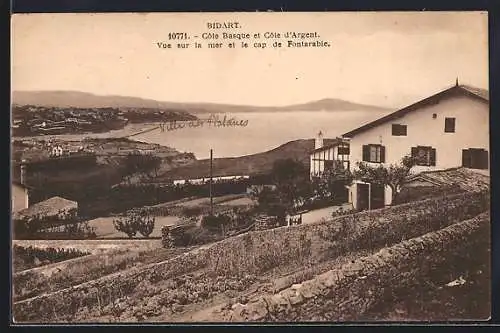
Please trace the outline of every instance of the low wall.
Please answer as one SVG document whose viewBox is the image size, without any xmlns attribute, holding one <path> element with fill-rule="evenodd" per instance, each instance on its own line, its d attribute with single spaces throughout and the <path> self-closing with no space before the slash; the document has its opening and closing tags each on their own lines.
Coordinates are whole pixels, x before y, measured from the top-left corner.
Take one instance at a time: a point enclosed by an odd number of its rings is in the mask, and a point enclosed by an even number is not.
<svg viewBox="0 0 500 333">
<path fill-rule="evenodd" d="M 304 265 L 334 258 L 350 251 L 368 249 L 373 250 L 436 230 L 462 220 L 469 219 L 489 209 L 489 191 L 463 194 L 411 203 L 403 205 L 339 217 L 321 223 L 279 228 L 244 234 L 202 247 L 169 260 L 135 268 L 106 276 L 74 287 L 20 301 L 14 304 L 14 313 L 17 321 L 51 320 L 70 316 L 83 306 L 107 305 L 118 298 L 128 294 L 143 280 L 165 280 L 200 269 L 204 269 L 219 275 L 243 276 L 247 274 L 258 274 L 278 266 L 290 264 Z"/>
<path fill-rule="evenodd" d="M 384 249 L 373 255 L 365 257 L 320 275 L 313 279 L 291 287 L 273 295 L 264 296 L 245 305 L 238 303 L 232 306 L 232 310 L 225 314 L 227 319 L 233 321 L 313 321 L 324 320 L 328 321 L 369 320 L 362 315 L 384 295 L 384 290 L 418 286 L 419 281 L 422 281 L 437 270 L 445 271 L 456 262 L 460 256 L 467 258 L 467 253 L 478 245 L 489 246 L 490 219 L 489 213 L 484 213 L 473 219 L 457 223 L 443 229 L 423 235 Z"/>
<path fill-rule="evenodd" d="M 159 217 L 164 216 L 182 216 L 187 207 L 186 206 L 176 205 L 177 206 L 163 207 L 149 207 L 145 209 L 153 216 Z M 220 213 L 231 212 L 235 208 L 247 208 L 247 205 L 234 205 L 214 204 L 213 209 L 213 214 Z M 202 206 L 196 207 L 198 215 L 205 215 L 210 214 L 211 210 L 210 206 Z"/>
</svg>

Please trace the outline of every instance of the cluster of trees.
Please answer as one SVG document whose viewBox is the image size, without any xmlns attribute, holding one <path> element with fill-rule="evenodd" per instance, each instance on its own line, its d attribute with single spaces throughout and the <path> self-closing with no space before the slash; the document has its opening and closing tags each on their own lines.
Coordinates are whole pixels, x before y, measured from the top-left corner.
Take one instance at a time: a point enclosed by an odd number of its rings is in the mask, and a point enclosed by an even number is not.
<svg viewBox="0 0 500 333">
<path fill-rule="evenodd" d="M 48 216 L 40 213 L 26 217 L 16 218 L 13 222 L 13 235 L 15 239 L 87 239 L 96 237 L 95 228 L 88 225 L 88 221 L 83 221 L 76 217 L 65 219 L 65 223 L 61 223 L 61 216 Z"/>
<path fill-rule="evenodd" d="M 134 174 L 141 179 L 151 179 L 158 176 L 161 167 L 162 161 L 160 157 L 151 154 L 129 153 L 125 158 L 123 164 L 122 169 L 126 179 L 130 183 Z"/>
<path fill-rule="evenodd" d="M 414 164 L 411 158 L 406 157 L 398 164 L 385 166 L 381 165 L 376 167 L 361 162 L 353 172 L 344 168 L 339 164 L 323 173 L 320 177 L 311 179 L 308 169 L 299 161 L 292 159 L 288 159 L 276 161 L 269 175 L 270 184 L 274 185 L 255 189 L 253 194 L 258 203 L 256 208 L 237 211 L 204 215 L 199 208 L 187 208 L 182 215 L 187 229 L 178 233 L 176 244 L 191 244 L 211 239 L 216 235 L 223 237 L 235 230 L 243 230 L 251 224 L 255 215 L 263 213 L 269 215 L 275 216 L 280 220 L 284 220 L 287 214 L 293 214 L 300 210 L 311 207 L 316 201 L 322 201 L 328 206 L 346 199 L 347 186 L 355 179 L 390 186 L 393 190 L 394 198 L 399 193 Z M 197 223 L 201 216 L 201 224 Z"/>
<path fill-rule="evenodd" d="M 316 208 L 315 203 L 323 203 L 327 206 L 333 204 L 347 201 L 347 187 L 354 180 L 358 180 L 388 186 L 392 189 L 393 200 L 397 199 L 402 187 L 415 164 L 415 160 L 409 156 L 405 156 L 399 163 L 394 164 L 373 166 L 364 162 L 358 163 L 356 169 L 352 171 L 344 168 L 340 162 L 332 168 L 327 170 L 319 177 L 310 178 L 308 169 L 299 161 L 291 159 L 280 160 L 275 163 L 270 175 L 271 181 L 275 188 L 264 188 L 253 193 L 258 202 L 258 206 L 261 211 L 279 218 L 283 218 L 288 214 L 293 214 L 298 210 L 309 208 Z"/>
</svg>

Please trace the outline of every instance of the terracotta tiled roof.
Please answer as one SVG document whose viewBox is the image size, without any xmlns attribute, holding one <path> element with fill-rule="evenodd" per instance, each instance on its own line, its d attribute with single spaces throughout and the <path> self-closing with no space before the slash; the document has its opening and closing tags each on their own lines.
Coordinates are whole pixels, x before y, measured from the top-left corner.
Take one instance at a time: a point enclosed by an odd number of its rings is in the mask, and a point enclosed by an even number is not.
<svg viewBox="0 0 500 333">
<path fill-rule="evenodd" d="M 77 202 L 76 202 L 59 197 L 56 196 L 44 201 L 35 204 L 27 208 L 15 213 L 14 219 L 22 217 L 29 217 L 37 215 L 50 216 L 56 215 L 56 214 L 65 209 L 78 208 Z"/>
<path fill-rule="evenodd" d="M 469 191 L 473 191 L 486 190 L 490 188 L 490 177 L 479 172 L 464 168 L 453 168 L 444 170 L 423 172 L 415 175 L 409 178 L 408 181 L 419 180 L 427 180 L 432 183 L 438 185 L 458 185 L 462 190 Z"/>
<path fill-rule="evenodd" d="M 478 88 L 466 85 L 460 85 L 461 88 L 468 91 L 473 94 L 477 95 L 477 96 L 489 101 L 489 91 L 485 89 Z"/>
</svg>

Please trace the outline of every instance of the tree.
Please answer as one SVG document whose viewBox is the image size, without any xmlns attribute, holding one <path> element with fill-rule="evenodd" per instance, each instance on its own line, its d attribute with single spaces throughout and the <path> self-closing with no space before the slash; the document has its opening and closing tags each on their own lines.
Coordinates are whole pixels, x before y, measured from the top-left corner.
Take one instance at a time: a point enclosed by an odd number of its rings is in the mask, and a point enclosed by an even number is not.
<svg viewBox="0 0 500 333">
<path fill-rule="evenodd" d="M 198 221 L 200 216 L 203 215 L 203 207 L 199 206 L 195 206 L 191 207 L 185 207 L 181 209 L 180 215 L 182 222 L 186 224 L 196 224 Z"/>
<path fill-rule="evenodd" d="M 314 177 L 312 180 L 312 185 L 315 196 L 321 199 L 338 200 L 342 200 L 345 192 L 346 186 L 352 182 L 353 177 L 349 169 L 344 168 L 343 164 L 339 161 L 336 161 L 333 168 L 328 169 L 323 172 L 320 177 Z"/>
<path fill-rule="evenodd" d="M 149 212 L 145 210 L 141 210 L 135 214 L 139 215 L 137 216 L 138 220 L 138 232 L 145 237 L 149 237 L 152 232 L 153 232 L 155 224 L 155 217 L 149 214 Z"/>
<path fill-rule="evenodd" d="M 123 165 L 124 175 L 129 177 L 129 181 L 131 181 L 130 177 L 135 174 L 142 178 L 150 178 L 153 176 L 157 176 L 161 166 L 162 161 L 160 157 L 150 154 L 133 153 L 129 153 L 125 158 Z M 152 171 L 153 175 L 150 175 Z"/>
<path fill-rule="evenodd" d="M 231 223 L 231 217 L 228 215 L 221 213 L 222 214 L 210 215 L 206 215 L 202 217 L 201 224 L 202 227 L 212 231 L 216 231 L 220 230 L 222 235 L 224 236 L 227 228 Z"/>
<path fill-rule="evenodd" d="M 287 207 L 280 196 L 277 189 L 272 189 L 268 187 L 264 187 L 262 190 L 257 193 L 258 210 L 265 213 L 269 215 L 276 216 L 279 218 L 284 218 L 287 211 Z"/>
<path fill-rule="evenodd" d="M 310 196 L 312 192 L 309 176 L 309 171 L 304 164 L 299 161 L 292 159 L 284 159 L 275 162 L 271 171 L 271 176 L 272 182 L 276 185 L 276 189 L 280 203 L 286 207 L 287 212 L 302 204 L 306 198 Z"/>
<path fill-rule="evenodd" d="M 113 220 L 114 227 L 117 231 L 124 232 L 130 238 L 134 237 L 138 232 L 145 237 L 149 237 L 154 229 L 155 221 L 155 217 L 150 215 L 146 210 L 142 209 L 136 209 L 129 212 L 125 215 Z"/>
<path fill-rule="evenodd" d="M 357 168 L 353 173 L 354 178 L 360 180 L 371 183 L 373 183 L 390 187 L 392 191 L 392 203 L 399 193 L 407 178 L 411 174 L 411 170 L 415 164 L 416 160 L 410 156 L 404 156 L 400 162 L 396 164 L 391 164 L 387 166 L 381 165 L 374 167 L 364 162 L 360 162 L 357 164 Z"/>
<path fill-rule="evenodd" d="M 138 226 L 136 222 L 132 217 L 127 215 L 128 216 L 120 216 L 120 217 L 113 220 L 113 224 L 116 230 L 125 233 L 129 238 L 133 238 L 136 234 L 138 230 Z"/>
</svg>

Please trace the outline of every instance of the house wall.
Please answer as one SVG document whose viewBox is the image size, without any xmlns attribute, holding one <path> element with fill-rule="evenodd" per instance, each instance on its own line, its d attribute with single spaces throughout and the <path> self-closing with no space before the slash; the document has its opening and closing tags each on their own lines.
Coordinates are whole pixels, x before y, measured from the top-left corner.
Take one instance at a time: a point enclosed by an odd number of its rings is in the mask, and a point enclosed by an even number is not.
<svg viewBox="0 0 500 333">
<path fill-rule="evenodd" d="M 489 104 L 466 96 L 450 96 L 433 105 L 426 106 L 407 114 L 402 117 L 367 130 L 350 138 L 350 167 L 351 171 L 355 169 L 357 163 L 362 161 L 362 146 L 368 144 L 380 144 L 385 146 L 385 165 L 399 163 L 402 157 L 411 153 L 411 147 L 422 146 L 431 146 L 436 149 L 436 166 L 415 166 L 411 172 L 415 173 L 432 170 L 439 170 L 462 166 L 462 149 L 473 148 L 483 148 L 489 152 Z M 407 136 L 392 136 L 392 124 L 398 124 L 407 125 Z M 455 117 L 455 133 L 444 133 L 445 117 Z M 357 208 L 355 183 L 350 188 L 351 203 Z M 386 186 L 385 197 L 386 206 L 391 204 L 391 189 Z M 377 163 L 367 163 L 373 166 L 380 165 Z M 437 118 L 432 118 L 435 113 Z"/>
<path fill-rule="evenodd" d="M 28 190 L 25 188 L 16 184 L 13 184 L 11 188 L 12 196 L 11 200 L 12 202 L 12 212 L 16 212 L 21 210 L 27 208 L 29 203 L 28 200 Z"/>
<path fill-rule="evenodd" d="M 350 150 L 351 170 L 355 167 L 357 162 L 362 161 L 362 146 L 366 144 L 380 144 L 385 146 L 385 158 L 386 164 L 399 162 L 404 155 L 410 154 L 412 146 L 431 146 L 436 149 L 436 166 L 415 166 L 414 172 L 443 169 L 461 166 L 462 162 L 462 149 L 471 148 L 483 148 L 489 151 L 489 104 L 464 96 L 454 96 L 442 100 L 437 104 L 424 107 L 418 110 L 409 113 L 402 117 L 365 131 L 350 139 Z M 392 124 L 398 124 L 407 125 L 407 136 L 392 136 Z M 445 117 L 456 117 L 455 128 L 455 133 L 444 133 Z M 433 118 L 434 112 L 437 117 Z"/>
<path fill-rule="evenodd" d="M 357 190 L 357 184 L 365 184 L 364 182 L 360 181 L 354 181 L 352 185 L 348 187 L 348 202 L 352 205 L 354 209 L 358 209 Z M 385 186 L 384 191 L 384 205 L 389 206 L 392 202 L 392 191 L 390 187 L 389 186 Z"/>
<path fill-rule="evenodd" d="M 318 175 L 325 170 L 324 160 L 342 160 L 349 161 L 349 155 L 338 155 L 338 146 L 326 148 L 323 150 L 314 152 L 310 154 L 310 174 L 313 176 Z"/>
</svg>

